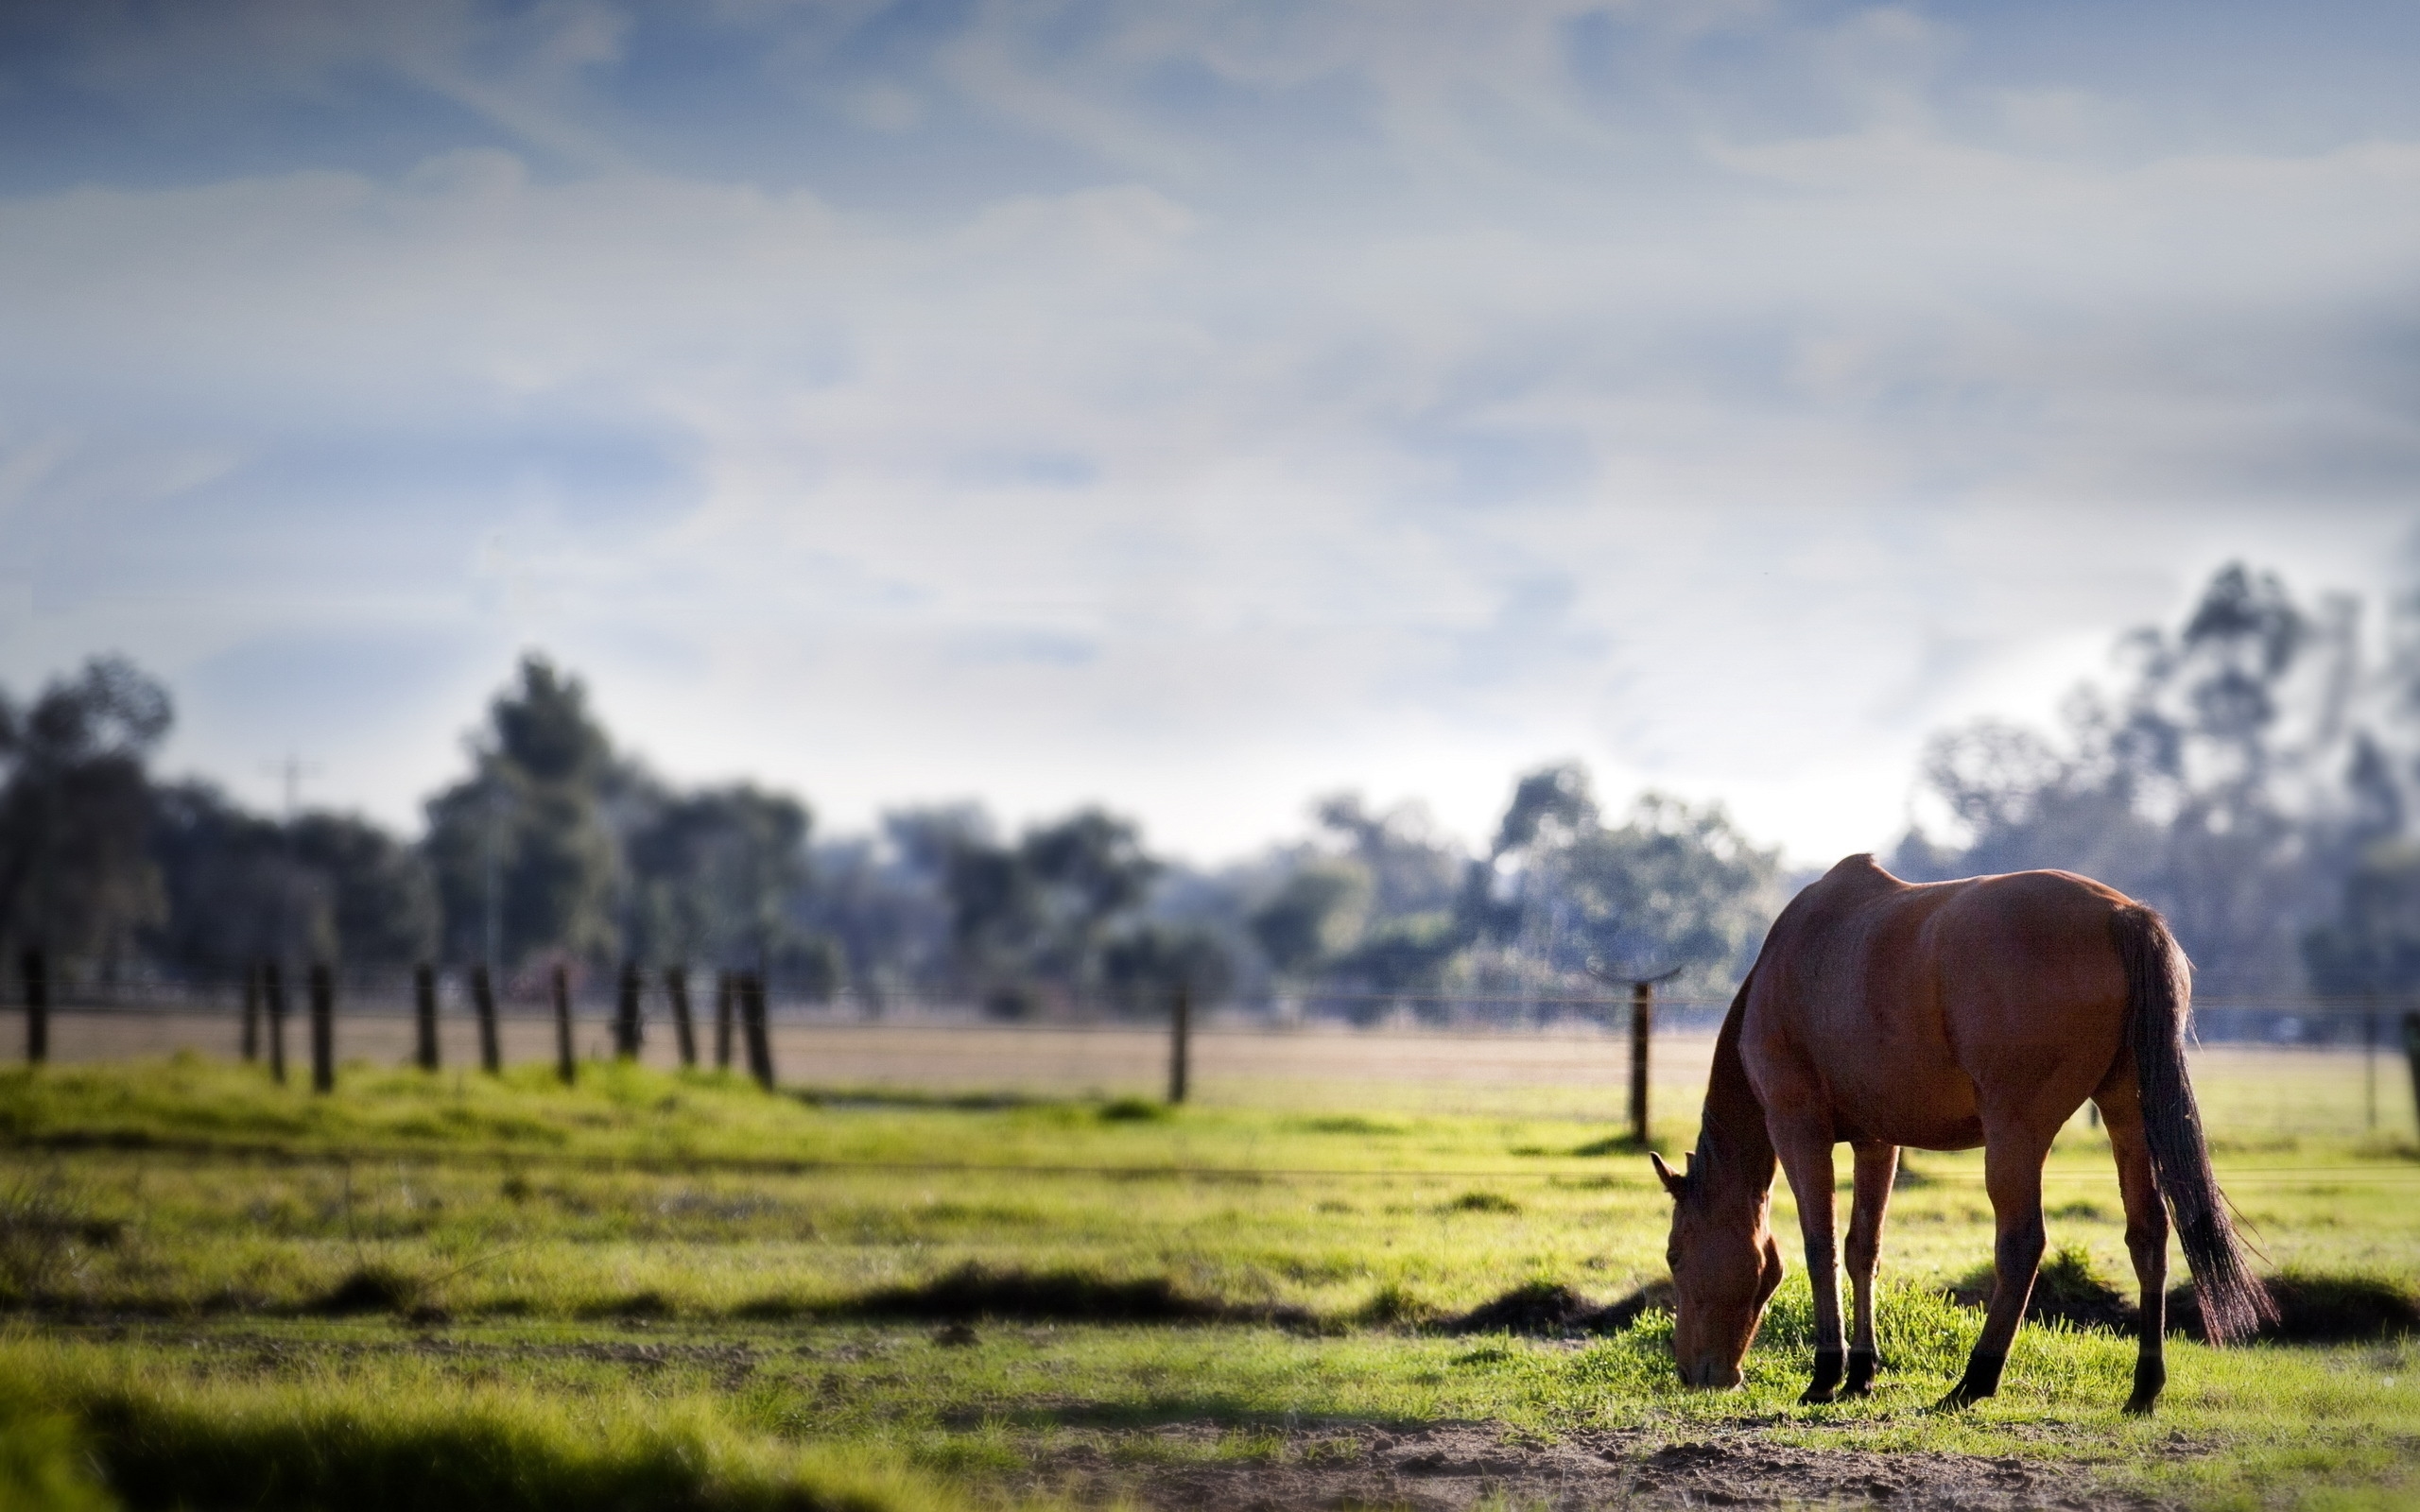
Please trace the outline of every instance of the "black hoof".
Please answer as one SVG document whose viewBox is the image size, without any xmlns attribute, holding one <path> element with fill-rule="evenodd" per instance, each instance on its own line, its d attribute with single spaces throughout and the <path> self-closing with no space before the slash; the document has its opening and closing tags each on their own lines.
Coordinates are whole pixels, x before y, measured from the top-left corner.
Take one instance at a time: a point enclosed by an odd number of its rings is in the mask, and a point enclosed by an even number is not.
<svg viewBox="0 0 2420 1512">
<path fill-rule="evenodd" d="M 1848 1354 L 1846 1379 L 1841 1395 L 1849 1398 L 1860 1398 L 1870 1394 L 1873 1381 L 1880 1363 L 1876 1353 L 1870 1350 L 1853 1349 Z"/>
<path fill-rule="evenodd" d="M 2005 1362 L 2005 1356 L 1976 1352 L 1971 1354 L 1965 1373 L 1957 1386 L 1937 1404 L 1935 1410 L 1945 1412 L 1962 1410 L 1996 1394 Z"/>
<path fill-rule="evenodd" d="M 2138 1359 L 2133 1391 L 2123 1410 L 2129 1416 L 2148 1416 L 2152 1412 L 2165 1383 L 2164 1361 L 2156 1359 Z"/>
<path fill-rule="evenodd" d="M 1802 1405 L 1826 1404 L 1834 1400 L 1843 1374 L 1843 1355 L 1839 1349 L 1818 1349 L 1814 1358 L 1814 1381 L 1799 1400 Z"/>
</svg>

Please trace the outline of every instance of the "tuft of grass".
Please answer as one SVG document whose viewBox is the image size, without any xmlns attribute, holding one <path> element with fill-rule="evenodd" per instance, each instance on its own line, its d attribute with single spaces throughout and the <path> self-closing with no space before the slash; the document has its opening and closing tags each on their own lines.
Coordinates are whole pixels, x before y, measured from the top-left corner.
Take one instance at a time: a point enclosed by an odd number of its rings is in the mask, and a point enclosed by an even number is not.
<svg viewBox="0 0 2420 1512">
<path fill-rule="evenodd" d="M 2420 1334 L 2420 1301 L 2412 1289 L 2389 1278 L 2360 1273 L 2333 1274 L 2296 1269 L 2265 1279 L 2264 1282 L 2279 1316 L 2262 1325 L 2254 1337 L 2262 1342 L 2316 1345 L 2381 1341 Z M 2189 1283 L 2171 1292 L 2169 1304 L 2169 1328 L 2198 1340 L 2205 1337 L 2196 1294 Z"/>
<path fill-rule="evenodd" d="M 1583 1143 L 1569 1151 L 1572 1156 L 1582 1158 L 1599 1158 L 1623 1155 L 1645 1155 L 1655 1146 L 1651 1143 L 1643 1143 L 1628 1133 L 1608 1136 Z"/>
<path fill-rule="evenodd" d="M 1165 1104 L 1139 1097 L 1121 1097 L 1103 1104 L 1096 1114 L 1101 1121 L 1111 1123 L 1142 1123 L 1162 1122 L 1173 1117 L 1173 1110 Z"/>
<path fill-rule="evenodd" d="M 385 1313 L 406 1314 L 423 1306 L 428 1289 L 422 1279 L 390 1266 L 372 1263 L 350 1271 L 318 1298 L 311 1311 L 336 1316 Z"/>
<path fill-rule="evenodd" d="M 2024 1315 L 2031 1323 L 2058 1322 L 2070 1327 L 2123 1332 L 2134 1328 L 2139 1312 L 2135 1302 L 2111 1280 L 2097 1273 L 2090 1254 L 2080 1248 L 2065 1246 L 2041 1266 Z M 1979 1309 L 1987 1307 L 1995 1285 L 1995 1270 L 1988 1263 L 1971 1272 L 1947 1289 L 1947 1296 L 1962 1306 Z"/>
<path fill-rule="evenodd" d="M 1592 1331 L 1602 1310 L 1596 1302 L 1566 1286 L 1547 1280 L 1534 1280 L 1513 1288 L 1444 1324 L 1447 1332 L 1459 1333 L 1512 1333 L 1552 1335 Z"/>
<path fill-rule="evenodd" d="M 47 1299 L 77 1268 L 82 1252 L 117 1246 L 125 1231 L 123 1222 L 98 1218 L 88 1212 L 59 1166 L 23 1173 L 0 1194 L 0 1304 L 21 1304 Z"/>
<path fill-rule="evenodd" d="M 95 1475 L 83 1437 L 72 1417 L 32 1398 L 32 1381 L 0 1378 L 0 1512 L 103 1512 L 113 1503 Z"/>
<path fill-rule="evenodd" d="M 760 1512 L 913 1512 L 960 1505 L 939 1488 L 869 1452 L 787 1445 L 746 1435 L 702 1400 L 656 1401 L 634 1390 L 595 1391 L 571 1400 L 502 1385 L 464 1385 L 424 1370 L 391 1364 L 380 1381 L 319 1368 L 300 1382 L 182 1381 L 60 1347 L 15 1339 L 0 1345 L 0 1380 L 53 1410 L 33 1424 L 26 1469 L 18 1470 L 18 1419 L 1 1438 L 0 1475 L 15 1474 L 41 1494 L 29 1506 L 100 1507 L 96 1487 L 74 1478 L 78 1451 L 95 1463 L 117 1496 L 133 1508 L 207 1505 L 388 1512 L 443 1505 L 506 1512 L 563 1507 Z"/>
<path fill-rule="evenodd" d="M 1388 1137 L 1404 1134 L 1408 1130 L 1401 1125 L 1360 1115 L 1336 1115 L 1294 1120 L 1291 1126 L 1303 1132 L 1317 1134 Z"/>
<path fill-rule="evenodd" d="M 1491 1191 L 1476 1190 L 1463 1193 L 1441 1205 L 1439 1211 L 1443 1212 L 1471 1212 L 1511 1214 L 1521 1211 L 1520 1205 L 1510 1197 Z"/>
<path fill-rule="evenodd" d="M 1114 1279 L 1076 1270 L 1031 1272 L 1021 1269 L 996 1269 L 972 1263 L 920 1284 L 879 1289 L 822 1309 L 827 1314 L 958 1321 L 989 1319 L 1091 1323 L 1308 1322 L 1299 1310 L 1246 1306 L 1188 1295 L 1165 1276 Z"/>
</svg>

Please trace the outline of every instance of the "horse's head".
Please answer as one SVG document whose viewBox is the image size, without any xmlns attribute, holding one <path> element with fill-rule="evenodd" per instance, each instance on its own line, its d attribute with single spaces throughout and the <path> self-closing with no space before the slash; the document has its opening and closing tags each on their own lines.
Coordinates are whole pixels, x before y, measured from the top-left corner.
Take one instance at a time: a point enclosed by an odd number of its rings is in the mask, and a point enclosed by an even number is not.
<svg viewBox="0 0 2420 1512">
<path fill-rule="evenodd" d="M 1668 1254 L 1675 1293 L 1674 1351 L 1683 1383 L 1696 1388 L 1729 1389 L 1740 1384 L 1743 1364 L 1764 1311 L 1784 1272 L 1779 1248 L 1767 1222 L 1767 1205 L 1762 1194 L 1735 1200 L 1710 1191 L 1694 1160 L 1685 1173 L 1674 1173 L 1658 1155 L 1651 1155 L 1654 1170 L 1676 1204 Z"/>
</svg>

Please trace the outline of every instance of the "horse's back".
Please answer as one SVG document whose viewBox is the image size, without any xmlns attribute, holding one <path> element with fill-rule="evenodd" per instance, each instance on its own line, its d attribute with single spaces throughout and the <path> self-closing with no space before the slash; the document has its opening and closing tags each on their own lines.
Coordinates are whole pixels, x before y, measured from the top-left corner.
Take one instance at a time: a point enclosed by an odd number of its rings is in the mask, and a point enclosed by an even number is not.
<svg viewBox="0 0 2420 1512">
<path fill-rule="evenodd" d="M 1924 885 L 1902 883 L 1865 856 L 1849 857 L 1799 895 L 1777 921 L 1755 968 L 1741 1040 L 1751 1077 L 1772 1107 L 1830 1121 L 1841 1136 L 1939 1148 L 1973 1144 L 1996 1110 L 2078 1104 L 2108 1071 L 2122 1042 L 2126 986 L 2108 923 L 2128 900 L 2105 886 L 2065 872 L 2032 871 Z"/>
</svg>

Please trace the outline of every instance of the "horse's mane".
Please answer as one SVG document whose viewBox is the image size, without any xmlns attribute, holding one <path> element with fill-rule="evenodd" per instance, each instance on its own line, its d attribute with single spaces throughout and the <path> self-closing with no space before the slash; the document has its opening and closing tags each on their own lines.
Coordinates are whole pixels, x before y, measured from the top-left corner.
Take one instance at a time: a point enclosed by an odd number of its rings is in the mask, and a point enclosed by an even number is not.
<svg viewBox="0 0 2420 1512">
<path fill-rule="evenodd" d="M 1747 1076 L 1739 1049 L 1745 1007 L 1754 977 L 1753 970 L 1736 993 L 1718 1036 L 1697 1143 L 1688 1173 L 1689 1190 L 1694 1195 L 1738 1184 L 1757 1194 L 1770 1188 L 1775 1169 L 1775 1156 L 1766 1125 L 1763 1107 Z"/>
</svg>

